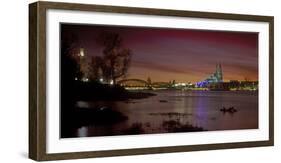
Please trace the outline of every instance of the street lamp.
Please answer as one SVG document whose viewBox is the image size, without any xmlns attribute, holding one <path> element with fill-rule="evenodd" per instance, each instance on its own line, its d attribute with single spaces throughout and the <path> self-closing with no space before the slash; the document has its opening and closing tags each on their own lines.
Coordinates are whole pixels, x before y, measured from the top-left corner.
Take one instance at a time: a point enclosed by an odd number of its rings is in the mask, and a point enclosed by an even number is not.
<svg viewBox="0 0 281 163">
<path fill-rule="evenodd" d="M 103 82 L 103 78 L 101 78 L 98 80 L 102 83 Z"/>
</svg>

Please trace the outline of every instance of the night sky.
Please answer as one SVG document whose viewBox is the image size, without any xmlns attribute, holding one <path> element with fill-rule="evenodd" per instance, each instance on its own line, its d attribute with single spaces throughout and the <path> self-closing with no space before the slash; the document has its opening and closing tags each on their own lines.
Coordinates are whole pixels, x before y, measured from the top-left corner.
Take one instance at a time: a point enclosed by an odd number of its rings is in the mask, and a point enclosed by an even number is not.
<svg viewBox="0 0 281 163">
<path fill-rule="evenodd" d="M 174 80 L 178 82 L 196 82 L 204 79 L 215 71 L 215 67 L 217 63 L 221 63 L 224 76 L 224 81 L 235 80 L 258 80 L 258 33 L 242 32 L 228 32 L 181 29 L 159 28 L 139 27 L 88 25 L 75 25 L 63 24 L 61 27 L 61 32 L 66 35 L 74 34 L 78 36 L 81 45 L 85 50 L 86 55 L 102 55 L 102 47 L 96 43 L 96 39 L 100 32 L 114 32 L 120 34 L 123 40 L 123 46 L 132 50 L 133 54 L 132 59 L 128 73 L 127 78 L 136 78 L 146 80 L 149 76 L 153 82 L 160 81 L 164 82 Z"/>
</svg>

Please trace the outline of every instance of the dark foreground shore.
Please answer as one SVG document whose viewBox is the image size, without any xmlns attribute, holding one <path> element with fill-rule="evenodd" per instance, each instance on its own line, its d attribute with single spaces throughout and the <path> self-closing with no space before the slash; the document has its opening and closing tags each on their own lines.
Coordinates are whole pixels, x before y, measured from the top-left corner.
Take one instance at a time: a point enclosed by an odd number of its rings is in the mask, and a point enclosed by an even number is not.
<svg viewBox="0 0 281 163">
<path fill-rule="evenodd" d="M 122 113 L 112 108 L 105 105 L 97 105 L 94 107 L 90 107 L 86 108 L 77 106 L 77 101 L 90 101 L 94 103 L 100 101 L 128 101 L 134 99 L 139 99 L 148 98 L 156 94 L 145 92 L 131 92 L 126 90 L 122 87 L 117 85 L 107 85 L 94 82 L 83 83 L 81 82 L 77 82 L 72 85 L 71 89 L 64 90 L 62 91 L 61 102 L 61 137 L 71 137 L 71 133 L 77 128 L 84 126 L 99 125 L 110 125 L 118 123 L 122 121 L 127 121 L 128 117 Z M 128 133 L 134 133 L 132 129 Z M 127 131 L 124 132 L 127 133 Z"/>
<path fill-rule="evenodd" d="M 152 126 L 149 122 L 137 122 L 132 124 L 126 128 L 124 128 L 117 130 L 110 130 L 111 126 L 128 120 L 128 117 L 122 113 L 110 108 L 99 108 L 101 109 L 93 108 L 76 108 L 71 115 L 67 116 L 67 120 L 63 121 L 67 123 L 62 123 L 61 137 L 64 138 L 80 137 L 82 136 L 77 136 L 77 132 L 79 128 L 87 127 L 88 128 L 102 128 L 98 130 L 100 132 L 95 132 L 87 133 L 91 136 L 105 136 L 126 135 L 150 134 L 153 134 L 145 132 L 148 130 L 154 130 Z M 188 123 L 182 123 L 178 117 L 173 115 L 177 115 L 181 113 L 176 113 L 171 116 L 170 114 L 167 120 L 163 119 L 162 123 L 159 127 L 162 133 L 171 133 L 190 132 L 207 131 L 201 127 L 192 125 Z"/>
<path fill-rule="evenodd" d="M 64 138 L 77 137 L 76 133 L 77 129 L 85 126 L 90 127 L 99 127 L 110 128 L 110 126 L 115 125 L 119 123 L 127 121 L 129 117 L 125 114 L 117 110 L 114 107 L 106 105 L 106 103 L 110 103 L 116 101 L 123 101 L 126 103 L 132 100 L 137 99 L 142 99 L 149 98 L 157 95 L 149 92 L 137 91 L 127 91 L 122 87 L 118 86 L 104 85 L 93 83 L 85 83 L 81 84 L 77 83 L 72 89 L 72 91 L 65 95 L 62 101 L 61 116 L 61 137 Z M 151 127 L 151 124 L 146 122 L 136 122 L 125 128 L 116 131 L 106 130 L 106 132 L 102 131 L 94 133 L 91 133 L 91 136 L 104 136 L 123 135 L 127 135 L 146 134 L 146 130 Z M 166 120 L 163 120 L 162 124 L 160 127 L 163 133 L 176 132 L 184 132 L 203 131 L 204 129 L 200 127 L 189 125 L 191 124 L 184 124 L 179 121 L 178 117 L 174 117 L 169 114 L 170 119 Z M 77 106 L 77 101 L 90 101 L 96 105 L 94 105 L 89 107 Z M 104 101 L 101 104 L 100 101 Z"/>
</svg>

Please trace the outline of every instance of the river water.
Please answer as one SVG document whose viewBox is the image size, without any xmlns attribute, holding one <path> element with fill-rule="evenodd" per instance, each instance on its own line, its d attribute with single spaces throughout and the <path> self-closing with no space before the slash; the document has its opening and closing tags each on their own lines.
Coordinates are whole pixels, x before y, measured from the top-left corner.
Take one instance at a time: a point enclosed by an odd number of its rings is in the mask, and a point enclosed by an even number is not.
<svg viewBox="0 0 281 163">
<path fill-rule="evenodd" d="M 129 118 L 126 120 L 115 124 L 107 125 L 97 125 L 83 126 L 75 130 L 74 137 L 97 136 L 102 136 L 123 135 L 127 133 L 121 132 L 132 128 L 136 130 L 141 128 L 141 134 L 164 133 L 173 131 L 167 129 L 167 122 L 174 122 L 172 123 L 179 126 L 188 124 L 191 126 L 200 128 L 205 131 L 222 130 L 247 129 L 254 129 L 258 128 L 258 91 L 192 91 L 170 90 L 159 90 L 151 92 L 157 95 L 148 98 L 125 101 L 105 102 L 99 102 L 99 105 L 103 105 L 114 109 L 122 113 Z M 219 110 L 224 107 L 233 107 L 238 111 L 234 113 L 224 113 Z M 87 106 L 96 105 L 96 102 L 79 101 L 77 104 Z"/>
</svg>

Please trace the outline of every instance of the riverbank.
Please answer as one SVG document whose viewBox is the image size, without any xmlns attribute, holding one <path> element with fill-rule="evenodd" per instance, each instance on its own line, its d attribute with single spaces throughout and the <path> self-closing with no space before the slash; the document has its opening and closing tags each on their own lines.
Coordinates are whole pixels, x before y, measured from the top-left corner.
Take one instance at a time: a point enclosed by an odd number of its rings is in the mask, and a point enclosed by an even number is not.
<svg viewBox="0 0 281 163">
<path fill-rule="evenodd" d="M 125 114 L 120 111 L 118 111 L 113 107 L 103 104 L 99 104 L 99 101 L 104 101 L 110 103 L 116 101 L 127 101 L 137 99 L 142 99 L 150 97 L 156 95 L 148 92 L 133 92 L 125 90 L 123 87 L 116 85 L 110 85 L 102 84 L 94 82 L 81 82 L 77 81 L 70 87 L 66 90 L 62 91 L 61 102 L 61 129 L 62 137 L 72 137 L 75 129 L 79 128 L 83 126 L 102 125 L 107 125 L 109 126 L 127 120 L 128 118 Z M 90 101 L 97 104 L 95 106 L 85 107 L 76 105 L 80 101 Z M 124 133 L 128 133 L 125 130 Z M 131 132 L 135 130 L 129 131 Z"/>
<path fill-rule="evenodd" d="M 124 101 L 132 99 L 138 99 L 147 98 L 151 96 L 155 96 L 156 94 L 150 92 L 140 91 L 129 91 L 124 88 L 124 87 L 117 85 L 101 84 L 97 82 L 77 82 L 72 89 L 72 92 L 68 92 L 71 93 L 67 95 L 72 96 L 73 96 L 76 101 L 81 100 L 92 100 L 97 101 L 95 100 L 112 101 Z"/>
</svg>

